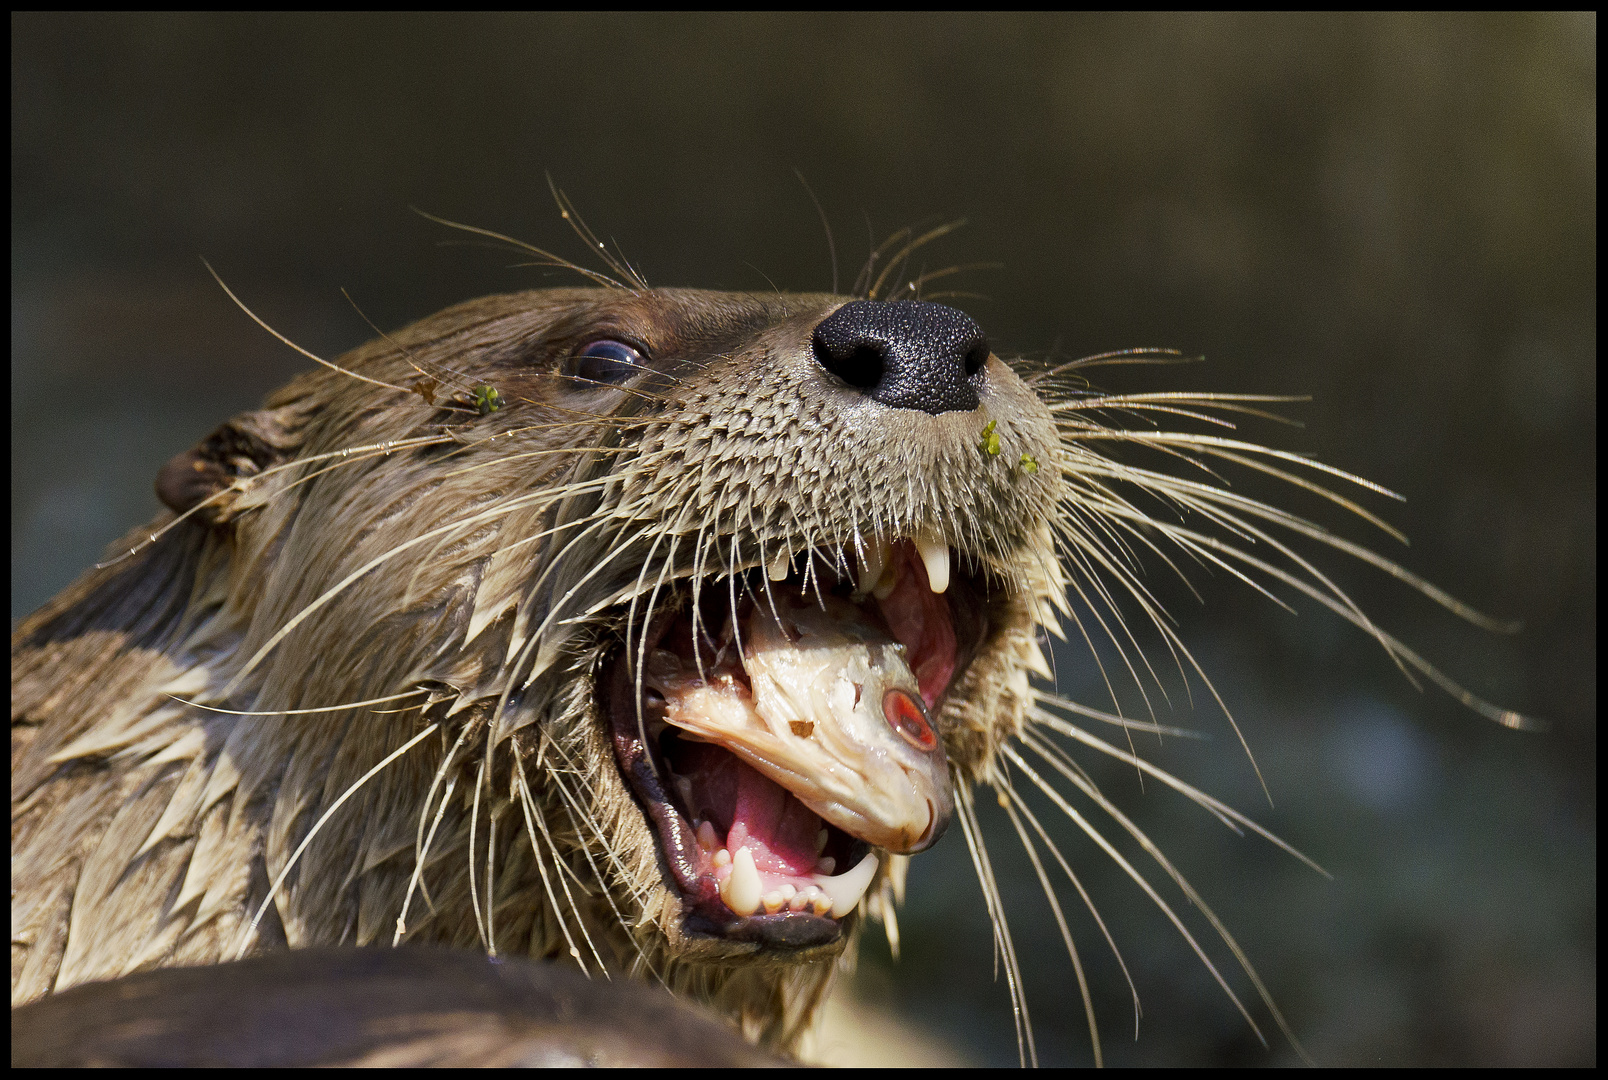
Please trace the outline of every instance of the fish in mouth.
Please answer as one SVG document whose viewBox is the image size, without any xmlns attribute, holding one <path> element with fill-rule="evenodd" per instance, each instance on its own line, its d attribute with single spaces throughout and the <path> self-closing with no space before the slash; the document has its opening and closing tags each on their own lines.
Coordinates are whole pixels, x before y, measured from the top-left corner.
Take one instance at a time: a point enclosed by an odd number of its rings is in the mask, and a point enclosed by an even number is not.
<svg viewBox="0 0 1608 1080">
<path fill-rule="evenodd" d="M 775 564 L 734 606 L 714 587 L 655 620 L 640 641 L 641 677 L 634 680 L 630 650 L 622 647 L 607 663 L 608 711 L 619 767 L 651 819 L 687 911 L 688 930 L 788 950 L 835 942 L 842 918 L 856 908 L 886 853 L 909 854 L 927 849 L 944 833 L 954 809 L 948 763 L 933 717 L 986 629 L 969 575 L 952 575 L 949 549 L 937 541 L 872 542 L 857 560 L 858 576 L 839 581 L 830 570 L 847 560 L 818 558 L 813 552 Z"/>
</svg>

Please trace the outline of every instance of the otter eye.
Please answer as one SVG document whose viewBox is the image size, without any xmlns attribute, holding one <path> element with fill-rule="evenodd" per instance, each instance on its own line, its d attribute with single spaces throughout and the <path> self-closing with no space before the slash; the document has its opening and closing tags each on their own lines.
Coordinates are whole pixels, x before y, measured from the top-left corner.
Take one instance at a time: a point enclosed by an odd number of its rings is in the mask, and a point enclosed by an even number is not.
<svg viewBox="0 0 1608 1080">
<path fill-rule="evenodd" d="M 589 343 L 575 355 L 572 361 L 572 370 L 580 380 L 609 385 L 622 383 L 647 367 L 647 361 L 637 349 L 621 341 L 610 339 L 601 339 Z"/>
</svg>

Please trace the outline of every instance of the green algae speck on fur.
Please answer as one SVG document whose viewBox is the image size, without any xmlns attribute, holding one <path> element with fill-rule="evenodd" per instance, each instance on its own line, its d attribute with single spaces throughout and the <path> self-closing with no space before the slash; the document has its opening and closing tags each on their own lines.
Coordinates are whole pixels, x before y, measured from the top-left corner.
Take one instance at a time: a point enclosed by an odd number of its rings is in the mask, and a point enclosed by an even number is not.
<svg viewBox="0 0 1608 1080">
<path fill-rule="evenodd" d="M 997 422 L 991 419 L 983 428 L 978 446 L 980 451 L 989 456 L 996 456 L 1000 453 L 1001 447 L 1000 438 L 996 430 Z"/>
<path fill-rule="evenodd" d="M 474 388 L 474 400 L 479 413 L 484 416 L 501 408 L 503 404 L 502 396 L 497 389 L 489 385 L 481 385 Z"/>
</svg>

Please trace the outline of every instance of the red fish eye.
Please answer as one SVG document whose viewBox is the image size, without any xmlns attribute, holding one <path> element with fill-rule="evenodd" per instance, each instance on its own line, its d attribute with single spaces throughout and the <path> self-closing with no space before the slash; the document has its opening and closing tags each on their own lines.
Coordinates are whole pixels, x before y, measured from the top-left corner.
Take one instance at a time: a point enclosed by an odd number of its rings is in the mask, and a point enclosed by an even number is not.
<svg viewBox="0 0 1608 1080">
<path fill-rule="evenodd" d="M 924 752 L 929 752 L 937 746 L 937 737 L 928 719 L 925 708 L 921 702 L 903 690 L 893 689 L 885 694 L 883 704 L 884 714 L 889 724 L 912 746 Z"/>
</svg>

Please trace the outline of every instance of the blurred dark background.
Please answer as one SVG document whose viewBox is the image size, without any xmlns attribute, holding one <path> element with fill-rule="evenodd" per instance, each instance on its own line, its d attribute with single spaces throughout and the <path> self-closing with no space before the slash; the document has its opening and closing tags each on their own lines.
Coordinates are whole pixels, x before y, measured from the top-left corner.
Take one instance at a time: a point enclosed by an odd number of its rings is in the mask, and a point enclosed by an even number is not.
<svg viewBox="0 0 1608 1080">
<path fill-rule="evenodd" d="M 1185 388 L 1311 394 L 1298 430 L 1253 420 L 1241 432 L 1363 474 L 1408 497 L 1367 503 L 1411 536 L 1410 549 L 1304 501 L 1254 486 L 1370 543 L 1484 611 L 1525 623 L 1512 637 L 1472 628 L 1385 576 L 1335 556 L 1322 562 L 1373 617 L 1482 696 L 1551 721 L 1545 734 L 1512 733 L 1405 681 L 1373 642 L 1307 602 L 1294 617 L 1222 576 L 1198 575 L 1204 603 L 1160 575 L 1156 586 L 1245 731 L 1276 803 L 1271 809 L 1220 714 L 1202 704 L 1162 718 L 1213 733 L 1145 752 L 1272 827 L 1335 874 L 1331 882 L 1120 767 L 1089 767 L 1200 889 L 1244 946 L 1313 1057 L 1330 1064 L 1586 1064 L 1595 1063 L 1596 16 L 12 16 L 12 615 L 26 614 L 96 558 L 104 544 L 157 510 L 151 484 L 160 465 L 306 364 L 245 320 L 200 266 L 203 255 L 259 315 L 327 358 L 373 335 L 339 290 L 387 329 L 467 297 L 558 281 L 414 216 L 410 205 L 586 258 L 552 207 L 547 172 L 656 285 L 825 290 L 832 276 L 822 224 L 793 171 L 801 170 L 829 216 L 846 282 L 879 239 L 907 224 L 967 217 L 970 225 L 927 251 L 928 265 L 997 261 L 959 284 L 1000 353 L 1073 356 L 1136 345 L 1170 345 L 1209 358 L 1194 367 L 1100 372 L 1107 389 Z M 1108 1063 L 1280 1064 L 1294 1055 L 1254 1004 L 1273 1047 L 1266 1052 L 1186 946 L 1137 889 L 1064 822 L 1057 829 L 1124 951 L 1145 1007 L 1138 1041 L 1122 977 L 1069 889 L 1063 893 L 1094 987 Z M 852 993 L 975 1063 L 1015 1061 L 1008 993 L 993 971 L 983 906 L 959 832 L 914 863 L 899 965 L 873 930 Z M 1075 980 L 1037 885 L 1006 824 L 990 820 L 990 835 L 1045 1063 L 1090 1061 Z M 1062 691 L 1108 705 L 1086 654 L 1057 654 Z"/>
</svg>

